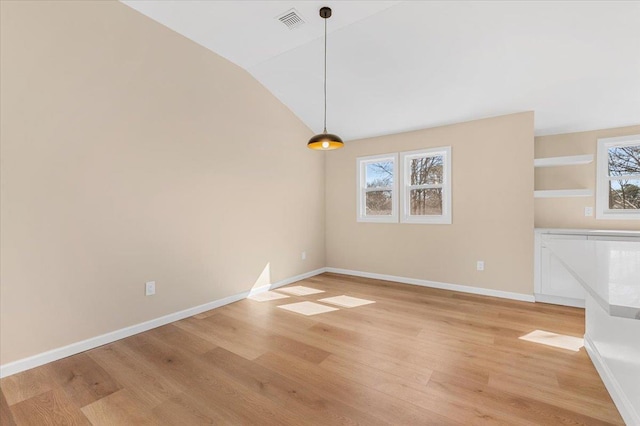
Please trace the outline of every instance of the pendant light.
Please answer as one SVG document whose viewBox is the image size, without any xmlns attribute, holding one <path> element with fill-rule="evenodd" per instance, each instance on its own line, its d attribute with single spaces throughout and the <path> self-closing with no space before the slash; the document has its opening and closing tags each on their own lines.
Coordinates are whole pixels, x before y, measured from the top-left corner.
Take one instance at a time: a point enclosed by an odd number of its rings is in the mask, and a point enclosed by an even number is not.
<svg viewBox="0 0 640 426">
<path fill-rule="evenodd" d="M 331 150 L 341 148 L 345 145 L 342 140 L 338 135 L 327 133 L 326 124 L 326 73 L 327 65 L 326 67 L 327 59 L 327 19 L 331 16 L 332 12 L 329 7 L 322 7 L 319 12 L 320 16 L 324 19 L 324 128 L 323 133 L 314 135 L 307 144 L 308 148 L 318 150 Z"/>
</svg>

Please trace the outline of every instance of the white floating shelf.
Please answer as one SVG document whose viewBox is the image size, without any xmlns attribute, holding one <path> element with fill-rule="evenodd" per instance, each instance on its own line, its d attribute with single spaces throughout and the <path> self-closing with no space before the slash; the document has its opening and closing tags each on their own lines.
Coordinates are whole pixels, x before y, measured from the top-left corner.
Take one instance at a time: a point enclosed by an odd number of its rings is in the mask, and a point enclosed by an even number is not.
<svg viewBox="0 0 640 426">
<path fill-rule="evenodd" d="M 549 167 L 560 166 L 579 165 L 592 163 L 594 158 L 592 154 L 586 155 L 569 156 L 557 157 L 552 157 L 546 158 L 534 159 L 534 167 Z"/>
<path fill-rule="evenodd" d="M 534 198 L 549 198 L 572 197 L 586 197 L 593 196 L 593 191 L 589 189 L 564 189 L 560 190 L 534 190 Z"/>
</svg>

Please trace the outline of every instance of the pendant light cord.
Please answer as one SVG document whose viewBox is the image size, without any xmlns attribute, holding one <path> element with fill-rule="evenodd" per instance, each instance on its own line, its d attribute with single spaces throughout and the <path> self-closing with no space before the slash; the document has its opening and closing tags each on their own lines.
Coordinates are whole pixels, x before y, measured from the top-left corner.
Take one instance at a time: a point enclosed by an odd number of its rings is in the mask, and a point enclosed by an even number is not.
<svg viewBox="0 0 640 426">
<path fill-rule="evenodd" d="M 331 8 L 327 7 L 322 7 L 319 11 L 319 16 L 325 20 L 324 25 L 324 66 L 323 70 L 324 74 L 323 87 L 324 101 L 323 132 L 317 134 L 310 138 L 307 147 L 316 150 L 332 150 L 344 147 L 344 143 L 338 135 L 327 133 L 327 48 L 328 44 L 327 39 L 327 20 L 332 14 Z"/>
<path fill-rule="evenodd" d="M 327 113 L 327 18 L 324 18 L 324 133 L 327 133 L 326 125 Z"/>
</svg>

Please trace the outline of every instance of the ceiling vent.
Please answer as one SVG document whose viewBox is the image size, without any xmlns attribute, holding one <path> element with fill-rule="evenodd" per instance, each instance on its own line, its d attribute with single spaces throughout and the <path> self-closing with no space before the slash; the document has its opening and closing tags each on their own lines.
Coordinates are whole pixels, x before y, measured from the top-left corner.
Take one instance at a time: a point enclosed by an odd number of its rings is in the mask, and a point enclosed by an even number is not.
<svg viewBox="0 0 640 426">
<path fill-rule="evenodd" d="M 305 23 L 305 22 L 294 7 L 283 14 L 277 17 L 277 19 L 290 29 L 294 29 L 299 27 Z"/>
</svg>

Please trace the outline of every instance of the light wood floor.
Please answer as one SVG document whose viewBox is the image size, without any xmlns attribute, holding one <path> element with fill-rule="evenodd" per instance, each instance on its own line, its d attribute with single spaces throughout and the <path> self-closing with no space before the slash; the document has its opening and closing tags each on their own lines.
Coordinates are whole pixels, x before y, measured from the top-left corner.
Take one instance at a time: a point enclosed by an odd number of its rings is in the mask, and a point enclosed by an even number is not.
<svg viewBox="0 0 640 426">
<path fill-rule="evenodd" d="M 327 291 L 323 294 L 264 302 L 244 300 L 1 380 L 0 421 L 2 425 L 92 424 L 117 425 L 277 424 L 282 425 L 382 424 L 405 425 L 428 424 L 587 425 L 624 424 L 583 348 L 577 353 L 518 340 L 519 336 L 538 329 L 576 336 L 584 334 L 584 310 L 513 301 L 332 274 L 325 274 L 297 283 Z M 276 308 L 276 305 L 344 294 L 374 300 L 375 304 L 307 317 Z"/>
</svg>

